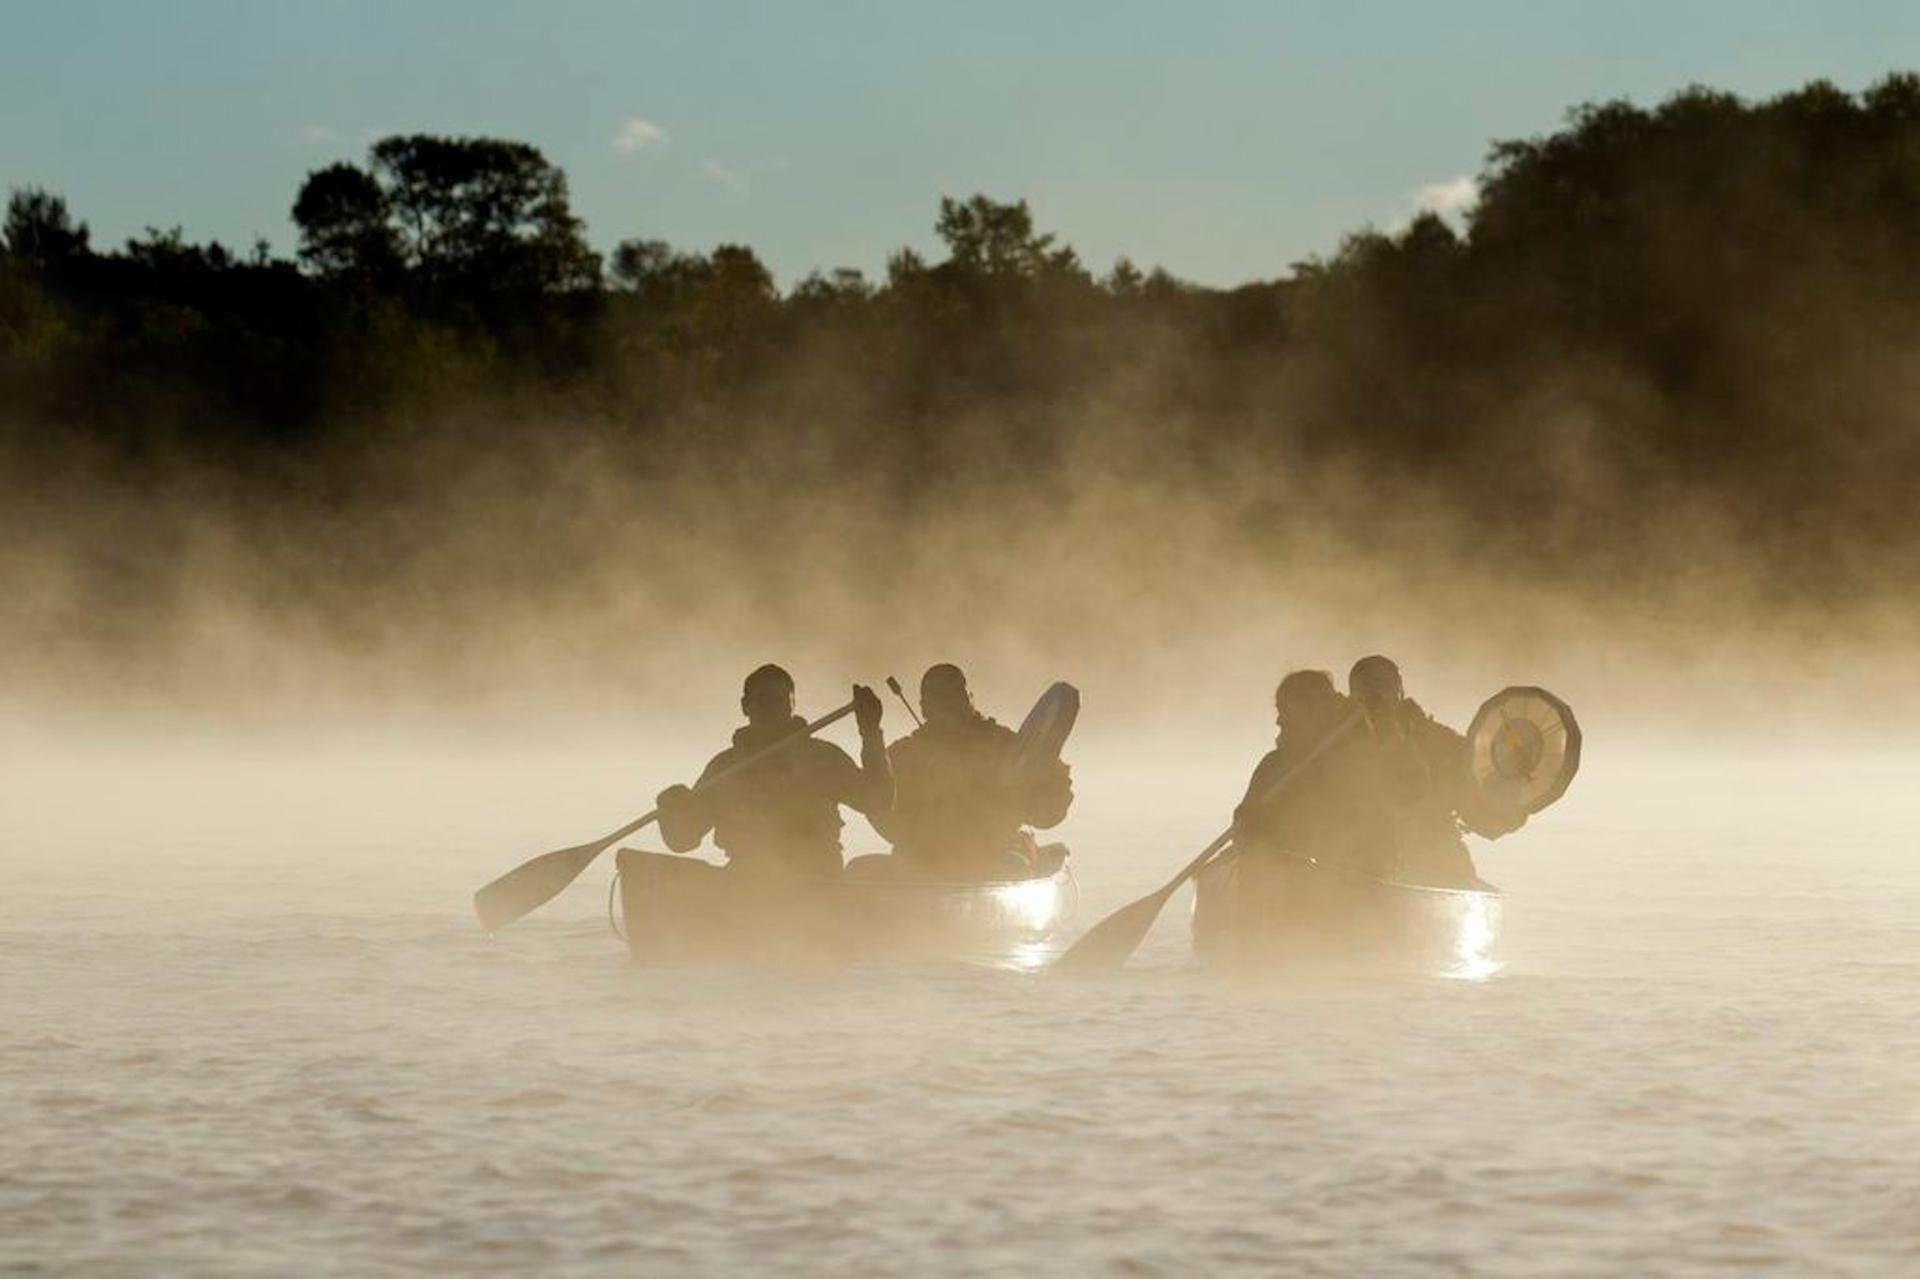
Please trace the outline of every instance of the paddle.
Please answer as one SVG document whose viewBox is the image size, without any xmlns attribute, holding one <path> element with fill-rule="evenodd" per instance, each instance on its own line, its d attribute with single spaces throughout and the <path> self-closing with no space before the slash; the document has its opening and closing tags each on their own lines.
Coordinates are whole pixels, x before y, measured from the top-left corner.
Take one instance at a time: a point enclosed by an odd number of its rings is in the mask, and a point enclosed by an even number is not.
<svg viewBox="0 0 1920 1279">
<path fill-rule="evenodd" d="M 1050 969 L 1081 974 L 1118 968 L 1134 953 L 1173 894 L 1231 842 L 1238 828 L 1230 826 L 1160 889 L 1117 910 L 1090 929 L 1050 965 Z M 1304 757 L 1290 767 L 1255 799 L 1256 805 L 1268 801 L 1364 718 L 1355 713 L 1333 729 Z"/>
<path fill-rule="evenodd" d="M 599 840 L 541 855 L 528 861 L 487 884 L 474 894 L 474 907 L 483 928 L 490 933 L 507 926 L 547 902 L 573 882 L 604 850 L 659 818 L 657 808 Z M 852 713 L 856 706 L 851 702 L 807 724 L 803 732 L 793 733 L 707 779 L 698 789 L 704 790 L 722 782 Z"/>
</svg>

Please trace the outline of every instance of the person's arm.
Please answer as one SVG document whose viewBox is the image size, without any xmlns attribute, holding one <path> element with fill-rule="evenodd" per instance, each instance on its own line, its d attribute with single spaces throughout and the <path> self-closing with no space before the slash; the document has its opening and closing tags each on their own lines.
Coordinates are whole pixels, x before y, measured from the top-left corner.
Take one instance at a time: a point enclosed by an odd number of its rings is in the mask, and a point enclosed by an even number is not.
<svg viewBox="0 0 1920 1279">
<path fill-rule="evenodd" d="M 711 761 L 703 771 L 694 789 L 681 785 L 671 786 L 657 796 L 658 823 L 663 841 L 672 852 L 687 853 L 696 850 L 713 827 L 715 818 L 711 796 L 699 793 L 698 788 L 718 772 L 723 770 L 731 752 L 723 752 Z"/>
<path fill-rule="evenodd" d="M 1469 766 L 1470 746 L 1463 735 L 1429 715 L 1411 698 L 1403 702 L 1403 719 L 1409 739 L 1426 770 L 1436 794 L 1440 795 L 1451 808 L 1462 809 L 1475 802 L 1477 789 L 1472 782 Z"/>
<path fill-rule="evenodd" d="M 874 830 L 890 844 L 897 844 L 900 832 L 896 824 L 897 776 L 906 740 L 902 739 L 885 748 L 889 767 L 889 799 L 886 807 L 872 811 L 863 810 Z"/>
<path fill-rule="evenodd" d="M 1278 775 L 1281 751 L 1275 749 L 1263 757 L 1252 774 L 1243 799 L 1233 812 L 1233 824 L 1241 834 L 1248 834 L 1259 828 L 1263 809 L 1259 802 Z"/>
<path fill-rule="evenodd" d="M 882 704 L 870 687 L 853 685 L 854 712 L 861 739 L 861 753 L 858 765 L 840 748 L 829 743 L 820 743 L 825 749 L 818 753 L 829 773 L 829 792 L 836 802 L 871 818 L 891 811 L 894 789 L 890 760 L 881 727 Z"/>
<path fill-rule="evenodd" d="M 841 802 L 869 817 L 890 812 L 894 799 L 894 785 L 890 761 L 881 725 L 883 705 L 871 688 L 855 684 L 853 688 L 854 713 L 861 740 L 860 765 Z"/>
<path fill-rule="evenodd" d="M 1048 829 L 1057 825 L 1065 818 L 1073 800 L 1070 768 L 1064 761 L 1054 760 L 1034 783 L 1028 787 L 1028 793 L 1023 798 L 1021 817 L 1023 823 L 1038 829 Z"/>
<path fill-rule="evenodd" d="M 1467 742 L 1464 736 L 1428 714 L 1412 698 L 1402 701 L 1403 721 L 1410 738 L 1430 763 L 1438 768 L 1452 768 L 1463 761 L 1467 752 Z"/>
</svg>

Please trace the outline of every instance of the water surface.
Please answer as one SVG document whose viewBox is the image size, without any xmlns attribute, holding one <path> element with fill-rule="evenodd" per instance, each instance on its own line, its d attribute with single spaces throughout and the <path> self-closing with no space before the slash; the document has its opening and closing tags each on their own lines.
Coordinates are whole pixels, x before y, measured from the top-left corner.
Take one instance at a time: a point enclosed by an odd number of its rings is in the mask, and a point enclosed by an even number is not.
<svg viewBox="0 0 1920 1279">
<path fill-rule="evenodd" d="M 1247 991 L 1211 981 L 1189 961 L 1180 901 L 1122 977 L 1076 984 L 972 967 L 857 972 L 837 980 L 634 969 L 603 926 L 608 864 L 532 919 L 490 941 L 472 926 L 467 893 L 519 858 L 618 826 L 665 778 L 627 751 L 584 745 L 562 759 L 491 750 L 218 748 L 127 740 L 110 747 L 10 753 L 0 823 L 0 1133 L 0 1271 L 85 1274 L 678 1273 L 1706 1273 L 1767 1264 L 1798 1273 L 1913 1273 L 1920 1259 L 1920 812 L 1906 761 L 1593 757 L 1568 801 L 1513 838 L 1478 850 L 1483 872 L 1508 890 L 1506 968 L 1488 981 L 1355 980 Z M 1086 898 L 1071 932 L 1152 885 L 1216 833 L 1248 761 L 1080 765 L 1081 803 L 1067 826 Z"/>
</svg>

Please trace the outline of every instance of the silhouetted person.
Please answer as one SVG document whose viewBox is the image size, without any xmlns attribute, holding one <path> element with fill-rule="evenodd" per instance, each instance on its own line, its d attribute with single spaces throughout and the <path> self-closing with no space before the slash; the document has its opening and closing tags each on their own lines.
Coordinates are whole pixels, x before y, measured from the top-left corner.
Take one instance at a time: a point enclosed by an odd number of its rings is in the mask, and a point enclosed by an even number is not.
<svg viewBox="0 0 1920 1279">
<path fill-rule="evenodd" d="M 1368 860 L 1360 853 L 1391 837 L 1382 817 L 1365 803 L 1365 766 L 1357 757 L 1351 728 L 1330 744 L 1327 739 L 1345 726 L 1355 713 L 1348 699 L 1338 692 L 1328 671 L 1299 669 L 1284 677 L 1275 692 L 1276 723 L 1280 730 L 1275 748 L 1259 761 L 1234 817 L 1236 848 L 1253 855 L 1269 849 L 1336 865 Z"/>
<path fill-rule="evenodd" d="M 841 804 L 872 817 L 884 813 L 893 799 L 893 781 L 881 728 L 882 703 L 869 687 L 854 685 L 853 698 L 862 745 L 859 765 L 833 743 L 811 738 L 794 743 L 708 791 L 672 786 L 658 795 L 660 833 L 670 850 L 683 853 L 695 850 L 710 830 L 732 869 L 757 873 L 833 875 L 841 871 Z M 795 686 L 790 675 L 777 665 L 765 665 L 752 672 L 744 683 L 741 707 L 749 722 L 733 735 L 733 746 L 713 758 L 701 775 L 701 783 L 790 734 L 805 732 L 806 721 L 794 713 Z"/>
<path fill-rule="evenodd" d="M 1381 810 L 1391 818 L 1391 845 L 1367 850 L 1363 870 L 1410 882 L 1445 887 L 1468 887 L 1478 880 L 1455 815 L 1471 783 L 1467 769 L 1467 741 L 1462 735 L 1433 719 L 1416 702 L 1406 696 L 1399 668 L 1385 656 L 1371 655 L 1356 662 L 1349 675 L 1349 696 L 1364 718 L 1361 736 L 1367 787 Z"/>
<path fill-rule="evenodd" d="M 896 790 L 893 808 L 875 821 L 876 829 L 894 845 L 894 871 L 921 878 L 972 880 L 1018 877 L 1027 866 L 1016 853 L 1024 844 L 1022 825 L 1045 829 L 1061 822 L 1073 799 L 1068 765 L 1056 759 L 1018 778 L 1011 771 L 1017 733 L 976 710 L 963 671 L 949 663 L 928 668 L 919 686 L 923 725 L 890 746 Z"/>
</svg>

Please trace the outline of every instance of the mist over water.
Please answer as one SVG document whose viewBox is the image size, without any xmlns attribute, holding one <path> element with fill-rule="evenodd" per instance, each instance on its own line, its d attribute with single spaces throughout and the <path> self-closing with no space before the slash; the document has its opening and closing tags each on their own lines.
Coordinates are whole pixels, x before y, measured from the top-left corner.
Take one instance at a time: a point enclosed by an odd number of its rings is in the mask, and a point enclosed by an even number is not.
<svg viewBox="0 0 1920 1279">
<path fill-rule="evenodd" d="M 1281 544 L 1240 536 L 1261 507 L 1233 485 L 1151 485 L 1094 464 L 1043 503 L 1020 491 L 904 514 L 822 473 L 780 492 L 762 475 L 673 487 L 596 474 L 590 454 L 516 487 L 512 465 L 448 461 L 443 495 L 402 504 L 388 523 L 237 518 L 227 506 L 114 500 L 8 560 L 23 665 L 0 730 L 0 869 L 12 906 L 0 940 L 0 1119 L 12 1151 L 0 1181 L 7 1259 L 34 1273 L 508 1271 L 983 1273 L 1022 1269 L 1144 1273 L 1703 1272 L 1756 1263 L 1893 1272 L 1915 1264 L 1920 1095 L 1910 1080 L 1920 996 L 1920 873 L 1911 861 L 1910 612 L 1898 599 L 1770 607 L 1756 566 L 1714 541 L 1639 580 L 1542 576 L 1473 555 L 1470 516 L 1384 501 L 1367 540 L 1304 485 Z M 1293 666 L 1344 667 L 1372 650 L 1398 658 L 1414 698 L 1457 728 L 1501 685 L 1540 682 L 1572 703 L 1587 733 L 1585 769 L 1564 801 L 1475 858 L 1507 895 L 1504 968 L 1484 983 L 1407 978 L 1242 988 L 1208 978 L 1190 959 L 1183 892 L 1125 973 L 1089 984 L 965 966 L 860 970 L 834 979 L 634 968 L 605 924 L 610 863 L 493 940 L 474 926 L 469 893 L 524 858 L 616 829 L 726 743 L 743 673 L 769 659 L 795 671 L 805 713 L 839 704 L 847 686 L 961 661 L 986 711 L 1012 723 L 1053 678 L 1082 688 L 1069 841 L 1083 901 L 1059 943 L 1163 879 L 1221 829 L 1272 732 L 1271 688 Z M 857 818 L 845 833 L 849 854 L 880 847 Z"/>
<path fill-rule="evenodd" d="M 1213 292 L 1120 271 L 1098 279 L 1014 204 L 941 205 L 950 260 L 781 295 L 745 247 L 692 255 L 633 241 L 613 273 L 495 294 L 489 272 L 412 259 L 245 263 L 165 237 L 103 254 L 41 193 L 34 251 L 0 255 L 0 540 L 0 873 L 9 908 L 0 924 L 0 1266 L 28 1273 L 734 1272 L 1695 1273 L 1746 1265 L 1897 1274 L 1920 1265 L 1920 902 L 1913 724 L 1920 670 L 1910 349 L 1920 313 L 1896 286 L 1918 262 L 1920 80 L 1897 75 L 1857 97 L 1820 85 L 1754 105 L 1695 90 L 1656 109 L 1582 108 L 1561 135 L 1497 147 L 1468 235 L 1429 218 L 1273 281 Z M 1457 728 L 1502 685 L 1542 684 L 1572 703 L 1587 734 L 1584 770 L 1562 802 L 1474 857 L 1507 895 L 1504 967 L 1485 981 L 1327 979 L 1249 988 L 1207 977 L 1191 961 L 1181 896 L 1125 973 L 1092 983 L 958 965 L 799 976 L 634 968 L 604 921 L 612 860 L 494 939 L 474 926 L 471 891 L 528 856 L 615 830 L 726 744 L 743 674 L 770 659 L 795 672 L 804 713 L 940 660 L 964 665 L 983 709 L 1010 724 L 1056 678 L 1083 691 L 1067 824 L 1082 905 L 1057 945 L 1156 885 L 1221 829 L 1272 732 L 1274 682 L 1374 651 L 1399 661 L 1414 699 Z M 508 150 L 560 195 L 550 230 L 588 262 L 558 174 L 535 149 Z M 848 854 L 879 847 L 854 819 Z"/>
<path fill-rule="evenodd" d="M 0 1186 L 8 1262 L 28 1273 L 500 1271 L 587 1273 L 618 1265 L 720 1274 L 747 1269 L 984 1273 L 1015 1267 L 1141 1273 L 1624 1270 L 1700 1273 L 1748 1263 L 1895 1273 L 1916 1263 L 1920 884 L 1907 837 L 1920 813 L 1908 757 L 1707 754 L 1604 743 L 1562 805 L 1475 856 L 1509 895 L 1505 967 L 1488 981 L 1351 980 L 1247 990 L 1207 979 L 1190 961 L 1180 900 L 1125 974 L 1081 983 L 964 966 L 859 971 L 834 979 L 633 968 L 604 923 L 608 866 L 497 939 L 477 933 L 466 894 L 519 857 L 611 827 L 700 761 L 681 734 L 562 742 L 429 738 L 318 744 L 271 737 L 56 738 L 9 746 L 0 845 L 11 910 L 0 932 L 0 1113 L 10 1150 Z M 1073 749 L 1080 802 L 1064 828 L 1086 898 L 1068 936 L 1161 879 L 1219 827 L 1251 760 L 1231 745 L 1158 753 L 1093 721 Z"/>
</svg>

